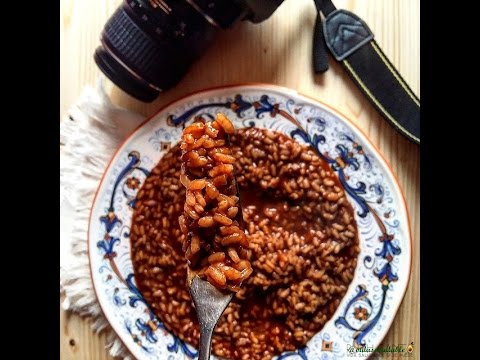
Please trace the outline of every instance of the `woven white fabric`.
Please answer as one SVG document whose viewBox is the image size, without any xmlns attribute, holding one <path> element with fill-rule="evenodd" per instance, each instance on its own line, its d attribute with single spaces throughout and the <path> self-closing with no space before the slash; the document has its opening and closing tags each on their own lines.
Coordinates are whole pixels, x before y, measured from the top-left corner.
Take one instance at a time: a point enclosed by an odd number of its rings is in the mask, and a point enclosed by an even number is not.
<svg viewBox="0 0 480 360">
<path fill-rule="evenodd" d="M 88 218 L 94 195 L 102 175 L 111 157 L 128 134 L 144 120 L 142 116 L 114 106 L 105 92 L 102 78 L 100 79 L 96 90 L 91 87 L 85 88 L 77 103 L 68 112 L 60 125 L 60 140 L 61 144 L 60 159 L 60 276 L 61 292 L 65 294 L 64 309 L 93 319 L 92 329 L 97 332 L 104 331 L 107 335 L 109 352 L 112 356 L 132 360 L 132 356 L 124 346 L 106 320 L 101 310 L 92 287 L 87 252 L 87 234 Z"/>
</svg>

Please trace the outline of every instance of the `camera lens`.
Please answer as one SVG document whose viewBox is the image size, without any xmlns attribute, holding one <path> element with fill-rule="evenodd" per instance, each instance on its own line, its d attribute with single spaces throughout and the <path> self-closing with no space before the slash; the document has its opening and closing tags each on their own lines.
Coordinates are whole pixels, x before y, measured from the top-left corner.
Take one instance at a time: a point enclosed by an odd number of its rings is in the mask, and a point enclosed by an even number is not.
<svg viewBox="0 0 480 360">
<path fill-rule="evenodd" d="M 118 86 L 132 96 L 142 101 L 151 102 L 163 91 L 167 90 L 177 84 L 191 65 L 208 47 L 212 41 L 217 28 L 229 25 L 243 14 L 240 6 L 228 6 L 230 17 L 227 21 L 218 21 L 213 17 L 221 7 L 214 1 L 196 3 L 191 0 L 178 0 L 174 1 L 158 0 L 129 0 L 123 2 L 106 24 L 101 35 L 101 45 L 94 54 L 95 61 L 104 74 Z M 218 1 L 224 5 L 235 1 Z"/>
</svg>

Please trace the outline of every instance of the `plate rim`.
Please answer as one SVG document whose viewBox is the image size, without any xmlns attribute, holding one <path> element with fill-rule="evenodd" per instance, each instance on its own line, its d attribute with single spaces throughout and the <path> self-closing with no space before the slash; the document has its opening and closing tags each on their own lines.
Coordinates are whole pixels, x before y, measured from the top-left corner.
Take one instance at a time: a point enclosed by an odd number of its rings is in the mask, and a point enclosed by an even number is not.
<svg viewBox="0 0 480 360">
<path fill-rule="evenodd" d="M 408 262 L 408 276 L 405 287 L 397 304 L 393 316 L 389 322 L 379 344 L 383 342 L 397 316 L 400 307 L 405 299 L 405 295 L 410 284 L 412 268 L 413 248 L 413 240 L 410 216 L 404 192 L 402 187 L 390 163 L 383 154 L 362 129 L 349 117 L 342 112 L 330 105 L 320 100 L 308 95 L 303 94 L 294 89 L 275 84 L 258 82 L 244 82 L 232 84 L 213 86 L 190 92 L 165 104 L 158 109 L 155 113 L 148 117 L 132 130 L 118 146 L 114 153 L 113 153 L 104 169 L 95 191 L 88 217 L 87 236 L 87 252 L 89 264 L 89 273 L 92 284 L 92 288 L 100 308 L 101 312 L 114 332 L 117 337 L 132 356 L 137 359 L 133 352 L 120 335 L 108 316 L 103 307 L 100 300 L 93 276 L 93 272 L 90 249 L 90 235 L 94 205 L 105 180 L 106 175 L 110 169 L 114 160 L 123 148 L 126 143 L 144 126 L 167 108 L 190 97 L 201 94 L 223 89 L 242 88 L 270 88 L 281 93 L 285 93 L 302 98 L 314 103 L 319 103 L 340 118 L 357 131 L 360 136 L 362 141 L 372 147 L 378 157 L 384 164 L 386 169 L 393 179 L 392 183 L 397 189 L 404 208 L 407 221 L 407 233 L 410 244 Z M 374 352 L 371 352 L 365 359 L 370 358 Z"/>
</svg>

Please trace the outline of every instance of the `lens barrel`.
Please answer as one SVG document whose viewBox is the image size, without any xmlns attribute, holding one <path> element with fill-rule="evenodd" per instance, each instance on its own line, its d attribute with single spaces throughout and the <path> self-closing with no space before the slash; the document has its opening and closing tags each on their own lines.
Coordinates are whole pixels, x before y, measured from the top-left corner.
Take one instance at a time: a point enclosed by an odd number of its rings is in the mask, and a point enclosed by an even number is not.
<svg viewBox="0 0 480 360">
<path fill-rule="evenodd" d="M 118 86 L 133 97 L 146 102 L 151 102 L 163 91 L 167 90 L 178 83 L 191 65 L 208 47 L 213 40 L 216 28 L 206 20 L 204 16 L 185 1 L 173 1 L 167 9 L 153 8 L 148 2 L 137 0 L 126 1 L 115 12 L 105 25 L 101 37 L 101 45 L 94 54 L 95 61 L 104 74 Z"/>
</svg>

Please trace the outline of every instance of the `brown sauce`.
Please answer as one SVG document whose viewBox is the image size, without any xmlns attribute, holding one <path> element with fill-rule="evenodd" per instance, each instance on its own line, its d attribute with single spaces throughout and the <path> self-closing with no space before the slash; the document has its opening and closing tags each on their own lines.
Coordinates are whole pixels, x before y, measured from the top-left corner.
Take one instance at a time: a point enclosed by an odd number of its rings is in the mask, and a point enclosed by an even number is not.
<svg viewBox="0 0 480 360">
<path fill-rule="evenodd" d="M 232 140 L 239 161 L 236 170 L 241 192 L 240 197 L 249 240 L 250 259 L 254 272 L 244 283 L 217 326 L 212 343 L 214 354 L 231 359 L 270 359 L 281 352 L 294 350 L 302 346 L 323 327 L 335 311 L 353 277 L 359 248 L 353 209 L 346 199 L 337 178 L 323 161 L 310 149 L 281 134 L 257 129 L 238 130 Z M 185 190 L 179 181 L 181 151 L 177 145 L 159 162 L 140 190 L 133 218 L 131 241 L 136 284 L 165 326 L 181 339 L 194 346 L 198 346 L 199 328 L 186 283 L 187 267 L 181 246 L 183 238 L 176 219 L 182 214 Z"/>
</svg>

